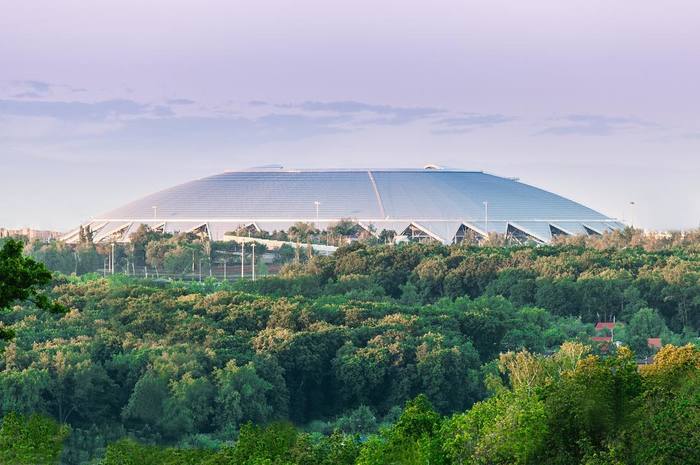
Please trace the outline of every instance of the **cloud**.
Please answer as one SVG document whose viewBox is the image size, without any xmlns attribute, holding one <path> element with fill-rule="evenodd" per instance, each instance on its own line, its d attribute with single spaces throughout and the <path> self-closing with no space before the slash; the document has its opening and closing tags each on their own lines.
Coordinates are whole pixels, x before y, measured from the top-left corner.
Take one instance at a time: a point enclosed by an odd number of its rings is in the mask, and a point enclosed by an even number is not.
<svg viewBox="0 0 700 465">
<path fill-rule="evenodd" d="M 39 98 L 43 97 L 43 96 L 35 92 L 20 92 L 22 93 L 15 94 L 11 97 L 13 98 L 22 99 L 30 99 Z"/>
<path fill-rule="evenodd" d="M 0 116 L 50 117 L 61 120 L 88 121 L 104 120 L 110 118 L 125 116 L 142 115 L 152 110 L 150 106 L 130 100 L 115 99 L 90 103 L 74 101 L 52 101 L 0 100 Z"/>
<path fill-rule="evenodd" d="M 657 124 L 645 121 L 637 118 L 604 116 L 600 115 L 592 115 L 576 114 L 560 118 L 561 124 L 549 127 L 537 133 L 539 135 L 557 135 L 561 136 L 570 135 L 603 136 L 608 136 L 618 132 L 643 129 L 658 128 Z"/>
<path fill-rule="evenodd" d="M 432 117 L 439 114 L 445 113 L 445 110 L 426 107 L 399 107 L 387 105 L 379 105 L 353 101 L 333 101 L 329 102 L 308 101 L 296 104 L 277 104 L 277 108 L 294 109 L 309 113 L 321 112 L 333 114 L 353 115 L 353 120 L 360 124 L 377 125 L 396 125 L 405 124 Z"/>
<path fill-rule="evenodd" d="M 175 114 L 171 108 L 167 106 L 161 105 L 157 105 L 152 108 L 152 114 L 156 116 L 163 117 L 165 117 L 174 116 Z"/>
<path fill-rule="evenodd" d="M 298 140 L 357 131 L 367 128 L 423 122 L 427 132 L 436 126 L 443 133 L 455 133 L 503 124 L 514 119 L 500 114 L 461 113 L 453 115 L 439 108 L 383 105 L 351 101 L 306 101 L 301 103 L 281 104 L 260 101 L 238 102 L 225 102 L 218 106 L 199 104 L 191 99 L 177 98 L 148 103 L 129 98 L 117 98 L 92 102 L 68 98 L 61 100 L 42 98 L 33 100 L 19 99 L 0 99 L 0 133 L 15 143 L 31 146 L 34 141 L 38 144 L 65 144 L 99 152 L 102 147 L 118 147 L 120 151 L 164 149 L 172 151 L 219 149 Z"/>
<path fill-rule="evenodd" d="M 203 156 L 207 153 L 234 152 L 239 148 L 253 147 L 273 143 L 298 141 L 311 138 L 347 132 L 348 130 L 336 125 L 334 118 L 315 118 L 304 115 L 282 115 L 274 114 L 258 118 L 252 118 L 236 116 L 181 116 L 162 118 L 137 118 L 121 121 L 118 128 L 93 136 L 77 137 L 71 141 L 82 152 L 92 153 L 96 157 L 109 156 L 103 153 L 106 147 L 110 153 L 116 148 L 125 159 L 130 158 L 136 154 L 168 152 L 172 160 L 181 157 Z M 45 143 L 52 143 L 51 139 L 46 139 Z M 59 139 L 62 143 L 63 138 L 59 135 Z"/>
<path fill-rule="evenodd" d="M 50 90 L 51 84 L 43 81 L 31 80 L 25 80 L 21 81 L 17 81 L 18 84 L 23 85 L 31 89 L 35 92 L 41 94 L 47 94 Z"/>
<path fill-rule="evenodd" d="M 515 120 L 516 118 L 499 114 L 487 114 L 467 113 L 452 117 L 440 119 L 433 124 L 440 127 L 431 131 L 435 134 L 457 134 L 469 132 L 477 128 L 487 128 L 507 123 Z"/>
<path fill-rule="evenodd" d="M 122 127 L 122 123 L 118 121 L 69 121 L 46 117 L 26 117 L 0 116 L 0 141 L 8 143 L 28 143 L 32 145 L 49 141 L 58 143 L 68 141 L 79 141 L 88 138 L 100 137 L 109 132 L 117 131 Z"/>
<path fill-rule="evenodd" d="M 174 105 L 191 105 L 196 103 L 195 101 L 188 99 L 181 98 L 178 98 L 174 99 L 170 99 L 166 101 L 167 104 Z"/>
</svg>

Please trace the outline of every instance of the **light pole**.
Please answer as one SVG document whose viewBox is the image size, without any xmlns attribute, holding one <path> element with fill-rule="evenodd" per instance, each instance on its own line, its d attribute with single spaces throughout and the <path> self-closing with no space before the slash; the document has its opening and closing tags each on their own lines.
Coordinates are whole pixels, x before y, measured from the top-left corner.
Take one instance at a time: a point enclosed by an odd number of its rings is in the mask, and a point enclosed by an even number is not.
<svg viewBox="0 0 700 465">
<path fill-rule="evenodd" d="M 156 220 L 157 218 L 157 208 L 159 207 L 155 206 L 152 206 L 153 212 L 153 216 L 154 214 L 153 219 Z"/>
<path fill-rule="evenodd" d="M 629 203 L 630 207 L 630 215 L 629 219 L 630 225 L 633 229 L 634 227 L 634 209 L 635 205 L 636 205 L 634 201 L 630 201 Z"/>
<path fill-rule="evenodd" d="M 252 245 L 252 280 L 255 281 L 255 242 L 253 242 Z"/>
<path fill-rule="evenodd" d="M 241 242 L 241 279 L 245 278 L 244 277 L 244 249 L 245 243 L 243 242 Z"/>
<path fill-rule="evenodd" d="M 487 238 L 488 236 L 488 201 L 484 201 L 483 203 L 485 210 L 485 231 Z"/>
<path fill-rule="evenodd" d="M 110 271 L 113 276 L 114 273 L 114 263 L 115 249 L 115 245 L 113 242 L 111 245 L 111 269 Z"/>
<path fill-rule="evenodd" d="M 316 227 L 318 227 L 319 219 L 319 210 L 321 202 L 319 201 L 314 201 L 315 208 L 316 214 Z"/>
</svg>

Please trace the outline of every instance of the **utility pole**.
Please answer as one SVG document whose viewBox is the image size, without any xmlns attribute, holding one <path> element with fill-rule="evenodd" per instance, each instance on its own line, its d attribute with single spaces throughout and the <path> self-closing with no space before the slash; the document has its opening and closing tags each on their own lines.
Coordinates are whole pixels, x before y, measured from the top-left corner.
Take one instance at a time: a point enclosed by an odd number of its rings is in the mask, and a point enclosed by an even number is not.
<svg viewBox="0 0 700 465">
<path fill-rule="evenodd" d="M 488 228 L 488 201 L 484 201 L 483 204 L 485 208 L 485 231 L 486 237 L 488 240 L 488 233 L 489 235 Z"/>
<path fill-rule="evenodd" d="M 224 259 L 223 263 L 224 267 L 224 280 L 227 281 L 227 262 L 225 258 Z"/>
<path fill-rule="evenodd" d="M 634 228 L 634 209 L 635 205 L 636 205 L 634 201 L 630 201 L 629 203 L 630 207 L 630 215 L 629 222 L 631 227 Z"/>
<path fill-rule="evenodd" d="M 111 273 L 113 276 L 114 272 L 114 266 L 115 246 L 114 241 L 111 245 Z"/>
<path fill-rule="evenodd" d="M 255 281 L 255 242 L 253 242 L 252 245 L 252 280 Z"/>
<path fill-rule="evenodd" d="M 201 283 L 202 279 L 202 260 L 200 257 L 199 262 L 199 280 Z"/>
<path fill-rule="evenodd" d="M 159 207 L 155 206 L 152 206 L 153 212 L 153 219 L 156 220 L 157 218 L 157 208 Z"/>
<path fill-rule="evenodd" d="M 314 202 L 316 209 L 316 219 L 315 228 L 319 230 L 320 233 L 319 216 L 319 208 L 321 203 L 320 201 L 316 201 Z M 326 246 L 328 243 L 328 239 L 327 235 L 328 233 L 326 230 Z M 321 234 L 321 239 L 322 237 L 322 232 Z"/>
<path fill-rule="evenodd" d="M 243 242 L 241 242 L 241 279 L 245 278 L 244 277 L 244 249 L 245 243 Z"/>
</svg>

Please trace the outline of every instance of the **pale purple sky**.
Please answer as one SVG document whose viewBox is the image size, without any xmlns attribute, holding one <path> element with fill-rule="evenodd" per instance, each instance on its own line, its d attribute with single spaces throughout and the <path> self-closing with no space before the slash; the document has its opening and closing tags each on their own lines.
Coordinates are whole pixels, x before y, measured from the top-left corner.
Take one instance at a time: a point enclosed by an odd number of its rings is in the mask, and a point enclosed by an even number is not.
<svg viewBox="0 0 700 465">
<path fill-rule="evenodd" d="M 510 176 L 581 202 L 608 215 L 654 229 L 698 227 L 700 216 L 700 9 L 696 0 L 639 1 L 553 0 L 310 1 L 44 0 L 0 0 L 0 226 L 68 229 L 86 219 L 148 193 L 181 182 L 230 169 L 274 163 L 292 167 L 419 167 L 430 162 Z"/>
</svg>

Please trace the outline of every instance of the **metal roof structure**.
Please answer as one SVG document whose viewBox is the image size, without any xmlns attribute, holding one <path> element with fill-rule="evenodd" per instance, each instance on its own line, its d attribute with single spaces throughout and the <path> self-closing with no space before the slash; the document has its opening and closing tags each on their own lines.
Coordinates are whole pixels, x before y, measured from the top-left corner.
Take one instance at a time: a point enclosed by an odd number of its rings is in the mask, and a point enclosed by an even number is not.
<svg viewBox="0 0 700 465">
<path fill-rule="evenodd" d="M 264 231 L 286 230 L 296 222 L 315 223 L 321 230 L 341 220 L 351 220 L 372 231 L 392 230 L 401 236 L 415 230 L 432 239 L 448 244 L 456 241 L 465 230 L 480 236 L 493 232 L 545 243 L 557 235 L 598 234 L 624 227 L 619 222 L 573 201 L 518 181 L 481 172 L 446 169 L 430 165 L 423 169 L 296 170 L 273 167 L 228 172 L 192 181 L 152 194 L 94 218 L 83 226 L 89 226 L 97 242 L 124 242 L 142 224 L 167 232 L 204 231 L 212 240 L 222 240 L 225 233 L 244 227 L 254 227 Z M 78 232 L 74 231 L 63 238 L 69 242 L 76 240 Z"/>
</svg>

